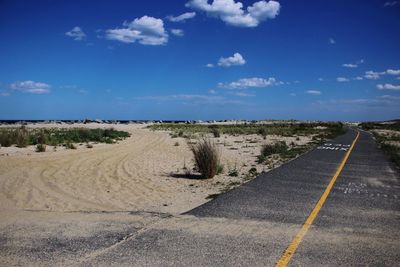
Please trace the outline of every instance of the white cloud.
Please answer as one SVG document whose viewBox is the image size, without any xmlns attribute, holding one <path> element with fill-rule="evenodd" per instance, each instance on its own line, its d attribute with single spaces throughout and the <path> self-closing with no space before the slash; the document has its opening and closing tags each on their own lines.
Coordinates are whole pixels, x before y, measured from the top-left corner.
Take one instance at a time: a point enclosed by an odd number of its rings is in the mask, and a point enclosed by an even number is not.
<svg viewBox="0 0 400 267">
<path fill-rule="evenodd" d="M 210 63 L 206 64 L 206 67 L 211 68 L 215 67 L 214 66 L 214 64 Z"/>
<path fill-rule="evenodd" d="M 313 95 L 321 95 L 322 94 L 321 91 L 317 90 L 309 90 L 305 91 L 306 94 Z"/>
<path fill-rule="evenodd" d="M 167 101 L 178 101 L 183 104 L 185 104 L 185 102 L 192 104 L 207 104 L 220 105 L 233 104 L 244 105 L 249 104 L 240 101 L 232 100 L 226 98 L 221 96 L 215 95 L 209 95 L 187 94 L 177 94 L 175 95 L 152 96 L 137 97 L 134 99 L 139 100 L 144 100 L 164 102 Z"/>
<path fill-rule="evenodd" d="M 385 73 L 380 73 L 372 71 L 366 71 L 364 76 L 366 79 L 375 80 L 379 79 L 381 77 L 379 76 Z"/>
<path fill-rule="evenodd" d="M 219 82 L 218 87 L 228 89 L 238 89 L 257 88 L 263 88 L 277 85 L 281 85 L 284 83 L 275 79 L 276 78 L 271 77 L 267 79 L 253 77 L 255 78 L 246 78 L 240 79 L 237 81 L 229 83 L 220 83 Z"/>
<path fill-rule="evenodd" d="M 225 67 L 236 66 L 240 65 L 244 65 L 246 62 L 245 60 L 240 53 L 235 53 L 233 56 L 226 58 L 221 57 L 218 62 L 218 66 Z"/>
<path fill-rule="evenodd" d="M 180 15 L 175 17 L 173 16 L 167 16 L 167 19 L 172 22 L 182 22 L 188 19 L 191 19 L 195 17 L 196 15 L 196 13 L 194 12 L 187 12 L 185 13 L 184 13 Z"/>
<path fill-rule="evenodd" d="M 293 97 L 297 96 L 297 94 L 295 93 L 290 93 L 289 95 Z"/>
<path fill-rule="evenodd" d="M 339 82 L 347 82 L 350 80 L 348 78 L 342 77 L 338 77 L 335 79 Z"/>
<path fill-rule="evenodd" d="M 254 27 L 258 26 L 261 22 L 266 20 L 275 18 L 279 13 L 281 7 L 279 2 L 271 0 L 272 1 L 266 1 L 264 0 L 256 2 L 252 5 L 247 7 L 247 9 L 243 9 L 243 4 L 240 2 L 235 2 L 235 0 L 213 0 L 210 5 L 207 0 L 190 0 L 186 5 L 187 7 L 206 12 L 210 16 L 219 18 L 227 24 L 229 25 L 241 27 Z"/>
<path fill-rule="evenodd" d="M 329 37 L 329 43 L 333 45 L 334 44 L 337 42 L 331 37 L 330 39 Z"/>
<path fill-rule="evenodd" d="M 400 90 L 400 85 L 396 85 L 385 83 L 387 84 L 378 84 L 377 87 L 378 90 Z"/>
<path fill-rule="evenodd" d="M 24 92 L 36 94 L 41 94 L 48 93 L 50 92 L 50 88 L 51 86 L 45 83 L 40 82 L 36 82 L 28 80 L 26 81 L 18 81 L 11 84 L 10 83 L 10 88 L 14 90 L 18 90 Z"/>
<path fill-rule="evenodd" d="M 10 93 L 8 92 L 0 91 L 0 97 L 5 97 L 10 95 Z"/>
<path fill-rule="evenodd" d="M 391 1 L 389 2 L 390 1 L 384 3 L 384 7 L 389 7 L 394 6 L 400 4 L 400 2 L 398 1 Z"/>
<path fill-rule="evenodd" d="M 207 92 L 210 94 L 214 94 L 218 93 L 214 90 L 212 89 Z"/>
<path fill-rule="evenodd" d="M 72 30 L 65 33 L 65 35 L 70 37 L 74 39 L 75 40 L 80 41 L 85 39 L 86 37 L 86 35 L 80 27 L 77 26 L 72 29 Z"/>
<path fill-rule="evenodd" d="M 391 75 L 400 75 L 400 69 L 395 70 L 391 69 L 387 69 L 386 72 L 386 74 Z"/>
<path fill-rule="evenodd" d="M 171 29 L 171 33 L 175 35 L 180 37 L 184 36 L 184 31 L 180 29 Z"/>
<path fill-rule="evenodd" d="M 233 93 L 233 95 L 241 97 L 252 97 L 256 96 L 255 94 L 251 94 L 243 92 L 235 92 L 237 93 Z"/>
<path fill-rule="evenodd" d="M 383 99 L 396 100 L 400 100 L 400 96 L 385 95 L 379 97 Z"/>
<path fill-rule="evenodd" d="M 79 92 L 78 93 L 83 95 L 87 95 L 89 92 L 89 91 L 82 89 L 77 91 Z"/>
<path fill-rule="evenodd" d="M 351 79 L 355 80 L 363 80 L 363 77 L 359 76 L 357 76 Z"/>
<path fill-rule="evenodd" d="M 322 81 L 321 82 L 325 80 L 322 78 L 318 78 L 318 81 Z"/>
<path fill-rule="evenodd" d="M 361 59 L 359 60 L 355 63 L 350 63 L 342 64 L 343 67 L 350 68 L 357 68 L 359 65 L 364 63 L 364 59 Z"/>
<path fill-rule="evenodd" d="M 350 68 L 356 68 L 359 66 L 356 64 L 348 63 L 346 64 L 342 64 L 343 67 Z"/>
<path fill-rule="evenodd" d="M 131 22 L 124 22 L 123 24 L 124 28 L 119 28 L 106 30 L 106 38 L 110 40 L 115 40 L 126 43 L 133 43 L 137 41 L 141 44 L 146 45 L 162 45 L 168 43 L 168 35 L 165 30 L 163 20 L 152 17 L 146 16 L 140 17 L 142 18 L 137 18 Z"/>
</svg>

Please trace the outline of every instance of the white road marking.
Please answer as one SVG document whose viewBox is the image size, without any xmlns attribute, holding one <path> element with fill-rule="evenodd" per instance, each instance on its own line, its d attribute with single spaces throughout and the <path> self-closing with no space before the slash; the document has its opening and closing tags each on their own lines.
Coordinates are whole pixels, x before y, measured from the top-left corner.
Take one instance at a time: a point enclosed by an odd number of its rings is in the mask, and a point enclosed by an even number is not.
<svg viewBox="0 0 400 267">
<path fill-rule="evenodd" d="M 351 146 L 347 144 L 331 143 L 325 143 L 321 146 L 317 147 L 317 149 L 324 150 L 341 151 L 348 151 L 350 147 Z"/>
</svg>

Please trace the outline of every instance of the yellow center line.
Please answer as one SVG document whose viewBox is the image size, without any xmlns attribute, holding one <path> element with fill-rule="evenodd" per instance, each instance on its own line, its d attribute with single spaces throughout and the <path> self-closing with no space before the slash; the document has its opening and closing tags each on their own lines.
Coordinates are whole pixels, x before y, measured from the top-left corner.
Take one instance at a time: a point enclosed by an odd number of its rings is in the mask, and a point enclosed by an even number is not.
<svg viewBox="0 0 400 267">
<path fill-rule="evenodd" d="M 346 154 L 335 174 L 332 178 L 321 197 L 307 219 L 304 224 L 285 251 L 275 266 L 278 267 L 283 267 L 287 265 L 293 256 L 299 245 L 302 241 L 307 232 L 315 219 L 326 200 L 333 186 L 342 170 L 352 151 L 360 135 L 359 131 L 357 131 L 357 135 L 355 139 L 354 139 L 350 148 Z"/>
</svg>

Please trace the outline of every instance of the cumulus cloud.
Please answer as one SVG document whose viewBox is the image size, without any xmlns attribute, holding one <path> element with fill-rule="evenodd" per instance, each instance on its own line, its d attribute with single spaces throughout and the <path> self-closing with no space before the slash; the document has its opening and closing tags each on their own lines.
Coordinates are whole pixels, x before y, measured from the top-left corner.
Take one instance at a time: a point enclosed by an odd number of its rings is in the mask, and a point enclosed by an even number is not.
<svg viewBox="0 0 400 267">
<path fill-rule="evenodd" d="M 396 100 L 400 100 L 400 96 L 385 95 L 379 97 L 382 99 Z"/>
<path fill-rule="evenodd" d="M 70 37 L 74 39 L 75 40 L 80 41 L 85 39 L 86 37 L 86 35 L 80 27 L 76 26 L 71 30 L 65 33 L 65 35 Z"/>
<path fill-rule="evenodd" d="M 210 104 L 217 105 L 236 104 L 247 105 L 247 103 L 242 102 L 229 99 L 226 98 L 221 96 L 215 95 L 209 95 L 189 94 L 178 94 L 174 95 L 152 96 L 137 97 L 134 99 L 138 100 L 159 101 L 159 102 L 172 101 L 178 101 L 183 104 Z"/>
<path fill-rule="evenodd" d="M 400 2 L 398 1 L 389 1 L 384 3 L 384 7 L 389 7 L 394 6 L 400 4 Z"/>
<path fill-rule="evenodd" d="M 220 83 L 219 82 L 218 87 L 226 89 L 238 89 L 257 88 L 263 88 L 272 86 L 281 85 L 284 83 L 275 79 L 276 78 L 271 77 L 267 79 L 254 77 L 255 78 L 246 78 L 240 79 L 237 81 L 229 83 Z"/>
<path fill-rule="evenodd" d="M 352 79 L 354 80 L 363 80 L 363 77 L 359 76 L 357 76 Z"/>
<path fill-rule="evenodd" d="M 266 1 L 264 0 L 256 2 L 252 5 L 247 7 L 245 10 L 241 2 L 235 2 L 235 0 L 214 0 L 210 3 L 208 3 L 208 0 L 190 0 L 186 5 L 187 7 L 205 12 L 210 16 L 219 18 L 227 24 L 232 26 L 245 27 L 254 27 L 258 26 L 261 22 L 266 20 L 275 18 L 279 13 L 281 7 L 279 2 L 271 0 L 272 1 Z"/>
<path fill-rule="evenodd" d="M 338 77 L 335 79 L 339 82 L 347 82 L 350 80 L 348 78 L 342 77 Z"/>
<path fill-rule="evenodd" d="M 162 45 L 168 43 L 168 35 L 164 27 L 164 24 L 162 19 L 146 16 L 140 17 L 142 18 L 137 18 L 131 22 L 123 22 L 123 28 L 109 29 L 105 31 L 105 37 L 110 40 L 114 40 L 126 43 L 135 43 L 136 41 L 144 45 Z"/>
<path fill-rule="evenodd" d="M 384 71 L 383 73 L 375 72 L 371 70 L 372 71 L 366 71 L 364 77 L 367 78 L 365 79 L 376 80 L 380 78 L 380 75 L 384 74 Z"/>
<path fill-rule="evenodd" d="M 9 96 L 11 94 L 8 92 L 0 91 L 0 96 L 3 97 Z"/>
<path fill-rule="evenodd" d="M 350 68 L 357 68 L 360 64 L 364 63 L 364 59 L 361 59 L 359 60 L 355 63 L 350 63 L 342 64 L 343 67 Z"/>
<path fill-rule="evenodd" d="M 218 62 L 218 66 L 225 67 L 236 66 L 240 65 L 244 65 L 246 62 L 245 60 L 240 53 L 234 53 L 234 55 L 230 57 L 226 58 L 221 57 Z"/>
<path fill-rule="evenodd" d="M 167 19 L 172 22 L 184 22 L 185 20 L 194 18 L 196 15 L 196 13 L 194 12 L 188 12 L 184 13 L 178 16 L 167 16 Z"/>
<path fill-rule="evenodd" d="M 10 83 L 10 88 L 14 90 L 18 90 L 24 92 L 36 94 L 41 94 L 48 93 L 50 92 L 50 88 L 51 86 L 45 83 L 40 82 L 36 82 L 28 80 L 26 81 L 18 81 L 11 84 Z"/>
<path fill-rule="evenodd" d="M 184 31 L 180 29 L 171 29 L 171 32 L 173 35 L 181 37 L 184 36 Z"/>
<path fill-rule="evenodd" d="M 391 75 L 400 75 L 400 69 L 395 70 L 393 69 L 387 69 L 386 72 L 386 74 Z"/>
<path fill-rule="evenodd" d="M 378 84 L 377 87 L 378 90 L 400 90 L 400 85 L 396 85 L 385 83 L 387 84 Z"/>
<path fill-rule="evenodd" d="M 333 45 L 334 44 L 337 42 L 331 37 L 330 39 L 329 37 L 329 43 Z"/>
<path fill-rule="evenodd" d="M 235 96 L 244 97 L 253 97 L 257 95 L 254 94 L 242 92 L 237 92 L 232 94 Z"/>
<path fill-rule="evenodd" d="M 215 67 L 214 66 L 214 64 L 210 63 L 206 64 L 206 67 L 211 68 Z"/>
<path fill-rule="evenodd" d="M 309 90 L 305 91 L 306 94 L 313 95 L 321 95 L 322 94 L 321 91 L 317 90 Z"/>
<path fill-rule="evenodd" d="M 356 68 L 359 66 L 356 64 L 348 63 L 346 64 L 342 64 L 343 67 L 350 68 Z"/>
</svg>

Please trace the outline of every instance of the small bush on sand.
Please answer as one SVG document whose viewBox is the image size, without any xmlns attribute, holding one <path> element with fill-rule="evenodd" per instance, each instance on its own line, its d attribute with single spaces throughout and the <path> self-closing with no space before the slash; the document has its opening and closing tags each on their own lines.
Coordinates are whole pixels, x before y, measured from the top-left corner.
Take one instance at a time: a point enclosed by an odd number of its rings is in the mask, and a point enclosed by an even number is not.
<svg viewBox="0 0 400 267">
<path fill-rule="evenodd" d="M 42 144 L 37 144 L 36 146 L 36 150 L 34 151 L 39 152 L 45 152 L 46 150 L 46 145 Z"/>
<path fill-rule="evenodd" d="M 22 148 L 27 146 L 29 141 L 29 134 L 25 126 L 21 126 L 20 128 L 16 130 L 16 143 L 17 147 Z"/>
<path fill-rule="evenodd" d="M 217 175 L 222 174 L 224 170 L 224 166 L 222 164 L 218 164 L 217 169 L 217 174 L 216 172 Z"/>
<path fill-rule="evenodd" d="M 69 149 L 76 149 L 76 147 L 73 143 L 67 142 L 65 145 L 66 148 Z"/>
<path fill-rule="evenodd" d="M 229 170 L 228 175 L 232 177 L 237 177 L 238 175 L 239 174 L 237 169 L 232 169 L 234 170 Z"/>
<path fill-rule="evenodd" d="M 86 146 L 88 148 L 93 148 L 93 145 L 89 143 L 87 143 Z"/>
<path fill-rule="evenodd" d="M 216 145 L 210 142 L 210 140 L 204 139 L 196 144 L 190 146 L 191 151 L 193 152 L 195 163 L 196 169 L 202 174 L 203 178 L 212 178 L 218 173 L 219 159 L 219 154 Z"/>
<path fill-rule="evenodd" d="M 174 145 L 175 146 L 179 146 L 180 145 L 179 142 L 175 142 Z"/>
<path fill-rule="evenodd" d="M 220 132 L 217 128 L 213 128 L 211 131 L 213 135 L 215 138 L 219 138 L 220 136 Z"/>
<path fill-rule="evenodd" d="M 261 150 L 261 155 L 265 156 L 266 157 L 273 154 L 278 154 L 286 152 L 288 149 L 286 142 L 282 141 L 272 144 L 264 145 Z"/>
<path fill-rule="evenodd" d="M 10 132 L 8 131 L 3 131 L 1 132 L 0 133 L 0 145 L 3 147 L 10 147 L 13 143 L 12 137 Z"/>
</svg>

